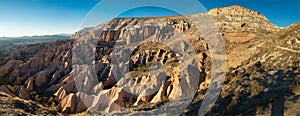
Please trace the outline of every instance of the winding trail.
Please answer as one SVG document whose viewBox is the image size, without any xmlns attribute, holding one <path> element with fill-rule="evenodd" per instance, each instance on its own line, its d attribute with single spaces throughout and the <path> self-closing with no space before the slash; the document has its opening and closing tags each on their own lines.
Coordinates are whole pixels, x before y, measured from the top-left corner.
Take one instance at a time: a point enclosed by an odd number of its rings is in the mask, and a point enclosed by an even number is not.
<svg viewBox="0 0 300 116">
<path fill-rule="evenodd" d="M 277 46 L 276 45 L 277 48 L 288 51 L 296 53 L 300 53 L 300 51 L 293 50 L 288 48 Z"/>
</svg>

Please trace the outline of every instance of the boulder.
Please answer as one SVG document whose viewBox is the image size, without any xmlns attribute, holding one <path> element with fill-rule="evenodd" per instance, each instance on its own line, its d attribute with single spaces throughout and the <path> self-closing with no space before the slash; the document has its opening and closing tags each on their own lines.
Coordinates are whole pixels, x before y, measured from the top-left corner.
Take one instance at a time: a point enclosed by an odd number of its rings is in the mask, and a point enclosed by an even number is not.
<svg viewBox="0 0 300 116">
<path fill-rule="evenodd" d="M 64 87 L 61 87 L 61 89 L 60 87 L 56 93 L 54 93 L 54 97 L 55 95 L 57 97 L 57 101 L 60 101 L 64 99 L 68 94 L 66 90 L 65 91 Z"/>
<path fill-rule="evenodd" d="M 28 91 L 30 91 L 34 90 L 34 79 L 33 78 L 29 78 L 25 83 L 25 86 Z"/>
<path fill-rule="evenodd" d="M 77 96 L 73 93 L 71 93 L 61 101 L 60 105 L 60 109 L 59 109 L 63 114 L 76 113 L 76 102 Z"/>
<path fill-rule="evenodd" d="M 30 98 L 30 96 L 29 91 L 24 87 L 26 86 L 21 85 L 20 89 L 18 93 L 18 96 L 23 99 L 29 100 Z"/>
<path fill-rule="evenodd" d="M 48 80 L 47 77 L 46 73 L 47 72 L 43 71 L 39 73 L 35 79 L 35 86 L 38 87 L 43 87 L 41 86 L 45 85 L 45 82 L 46 84 Z"/>
</svg>

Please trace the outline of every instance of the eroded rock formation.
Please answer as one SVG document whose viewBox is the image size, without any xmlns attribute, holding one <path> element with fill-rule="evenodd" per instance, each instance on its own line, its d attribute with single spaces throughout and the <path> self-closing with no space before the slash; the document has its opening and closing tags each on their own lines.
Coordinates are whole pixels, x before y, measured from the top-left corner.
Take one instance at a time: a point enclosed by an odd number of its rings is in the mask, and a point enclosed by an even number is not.
<svg viewBox="0 0 300 116">
<path fill-rule="evenodd" d="M 158 18 L 117 18 L 92 28 L 87 28 L 77 32 L 67 41 L 59 41 L 52 43 L 45 43 L 30 47 L 31 52 L 18 50 L 8 57 L 0 57 L 0 78 L 1 82 L 0 93 L 9 96 L 35 101 L 50 107 L 56 107 L 58 111 L 65 114 L 78 113 L 88 110 L 95 113 L 100 110 L 107 112 L 123 113 L 123 109 L 128 109 L 132 111 L 149 111 L 157 109 L 166 103 L 184 96 L 193 95 L 192 102 L 183 114 L 197 114 L 205 93 L 212 81 L 211 76 L 211 65 L 212 55 L 207 41 L 208 37 L 199 31 L 195 25 L 196 22 L 189 21 L 187 17 L 192 18 L 208 15 L 213 19 L 220 28 L 220 33 L 216 34 L 224 38 L 226 47 L 227 73 L 221 95 L 216 104 L 209 113 L 226 115 L 235 114 L 264 114 L 263 110 L 273 112 L 268 105 L 279 99 L 286 102 L 287 108 L 285 114 L 300 114 L 291 108 L 293 104 L 299 104 L 299 100 L 292 98 L 300 95 L 296 88 L 300 82 L 299 61 L 300 27 L 299 23 L 284 29 L 280 29 L 268 21 L 268 19 L 258 12 L 238 6 L 213 9 L 207 13 L 187 16 L 166 17 Z M 185 56 L 193 56 L 198 60 L 181 60 Z M 261 113 L 254 104 L 258 104 L 263 107 Z M 187 40 L 188 42 L 169 41 L 174 40 Z M 187 72 L 182 72 L 180 68 L 187 68 Z M 194 48 L 194 53 L 190 51 L 190 45 Z M 284 98 L 278 97 L 281 95 L 287 96 Z M 128 69 L 127 72 L 120 69 Z M 185 76 L 191 77 L 185 80 Z M 134 46 L 124 46 L 125 45 L 136 45 Z"/>
</svg>

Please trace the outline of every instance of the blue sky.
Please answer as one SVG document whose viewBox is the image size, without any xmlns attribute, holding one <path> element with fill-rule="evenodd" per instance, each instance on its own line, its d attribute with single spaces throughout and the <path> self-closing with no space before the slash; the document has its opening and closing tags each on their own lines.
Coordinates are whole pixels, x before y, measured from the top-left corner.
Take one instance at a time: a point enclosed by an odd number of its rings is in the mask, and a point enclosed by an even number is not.
<svg viewBox="0 0 300 116">
<path fill-rule="evenodd" d="M 81 25 L 85 17 L 100 0 L 0 0 L 0 37 L 3 36 L 9 37 L 14 36 L 20 36 L 43 35 L 50 34 L 69 33 L 71 34 L 79 30 Z M 300 22 L 300 7 L 299 9 L 300 0 L 227 0 L 199 0 L 206 9 L 208 10 L 212 8 L 222 7 L 234 5 L 240 5 L 260 12 L 266 16 L 270 21 L 280 27 L 285 27 L 296 22 Z M 154 7 L 141 7 L 121 14 L 122 17 L 153 16 L 161 16 L 176 15 L 176 13 L 162 8 Z M 189 7 L 190 3 L 183 0 L 173 0 L 173 2 L 168 4 L 176 6 L 181 6 L 185 7 L 183 14 L 192 14 L 205 11 L 200 8 L 198 9 L 194 7 Z M 105 9 L 100 12 L 105 15 L 98 16 L 103 19 L 97 19 L 97 24 L 107 20 L 107 16 L 114 11 L 114 9 L 123 5 L 122 3 L 111 2 Z M 148 0 L 130 0 L 129 4 L 136 2 L 146 1 Z M 161 0 L 151 0 L 154 1 L 163 1 Z"/>
</svg>

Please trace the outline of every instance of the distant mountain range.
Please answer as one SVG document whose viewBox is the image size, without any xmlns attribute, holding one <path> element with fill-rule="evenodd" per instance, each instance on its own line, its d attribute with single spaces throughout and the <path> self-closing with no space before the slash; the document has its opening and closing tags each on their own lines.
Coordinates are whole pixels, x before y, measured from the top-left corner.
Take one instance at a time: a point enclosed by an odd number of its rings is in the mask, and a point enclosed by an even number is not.
<svg viewBox="0 0 300 116">
<path fill-rule="evenodd" d="M 14 37 L 0 37 L 0 39 L 17 39 L 32 38 L 44 38 L 49 39 L 50 36 L 50 38 L 61 37 L 69 37 L 73 34 L 66 34 L 62 33 L 62 34 L 47 35 L 42 35 L 28 36 Z"/>
<path fill-rule="evenodd" d="M 11 53 L 11 51 L 13 51 L 18 48 L 22 47 L 22 45 L 37 44 L 37 43 L 52 42 L 59 40 L 66 40 L 70 39 L 71 34 L 59 34 L 55 35 L 48 35 L 36 36 L 32 36 L 14 37 L 0 37 L 0 54 L 3 55 L 7 55 Z"/>
<path fill-rule="evenodd" d="M 15 37 L 0 37 L 0 48 L 1 46 L 10 45 L 25 44 L 36 43 L 52 41 L 59 40 L 65 40 L 69 39 L 71 35 L 67 34 L 61 34 L 59 35 L 49 35 L 35 36 L 31 36 Z"/>
</svg>

